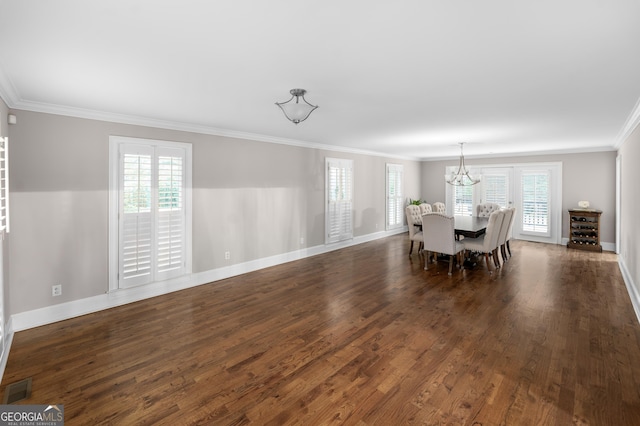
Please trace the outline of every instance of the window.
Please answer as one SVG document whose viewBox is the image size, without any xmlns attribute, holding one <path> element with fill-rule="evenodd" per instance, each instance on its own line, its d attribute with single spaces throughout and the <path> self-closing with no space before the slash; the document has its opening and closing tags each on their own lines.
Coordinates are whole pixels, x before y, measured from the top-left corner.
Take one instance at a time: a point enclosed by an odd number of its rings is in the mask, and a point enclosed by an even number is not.
<svg viewBox="0 0 640 426">
<path fill-rule="evenodd" d="M 474 215 L 473 188 L 472 186 L 453 186 L 453 205 L 454 215 L 470 216 Z"/>
<path fill-rule="evenodd" d="M 190 195 L 191 167 L 191 146 L 187 144 L 124 138 L 112 138 L 111 148 L 112 164 L 112 186 L 118 188 L 112 202 L 111 213 L 117 218 L 111 228 L 117 228 L 117 237 L 110 236 L 110 244 L 117 246 L 111 249 L 111 261 L 118 264 L 111 266 L 111 271 L 116 274 L 116 282 L 110 282 L 110 288 L 125 288 L 167 279 L 186 274 L 190 271 L 191 209 Z"/>
<path fill-rule="evenodd" d="M 509 171 L 502 172 L 501 169 L 483 169 L 482 180 L 481 184 L 482 192 L 481 203 L 494 203 L 499 205 L 503 208 L 509 207 L 510 202 Z"/>
<path fill-rule="evenodd" d="M 8 144 L 8 137 L 0 138 L 0 232 L 7 233 L 9 232 L 9 175 Z"/>
<path fill-rule="evenodd" d="M 522 200 L 521 204 L 522 218 L 522 233 L 539 233 L 545 235 L 549 235 L 550 193 L 550 180 L 549 171 L 543 170 L 541 171 L 523 171 L 521 179 L 522 189 Z"/>
<path fill-rule="evenodd" d="M 399 228 L 403 226 L 404 212 L 403 181 L 403 165 L 393 164 L 388 163 L 386 166 L 386 187 L 387 191 L 386 196 L 386 215 L 387 219 L 386 228 L 388 230 Z"/>
<path fill-rule="evenodd" d="M 353 164 L 352 160 L 326 158 L 326 165 L 326 236 L 325 243 L 331 243 L 353 238 Z"/>
</svg>

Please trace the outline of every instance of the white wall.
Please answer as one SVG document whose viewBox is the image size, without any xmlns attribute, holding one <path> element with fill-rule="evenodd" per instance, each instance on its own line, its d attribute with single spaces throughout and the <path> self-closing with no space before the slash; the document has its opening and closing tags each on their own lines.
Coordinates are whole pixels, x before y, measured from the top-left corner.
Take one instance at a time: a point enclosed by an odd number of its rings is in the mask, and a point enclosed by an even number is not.
<svg viewBox="0 0 640 426">
<path fill-rule="evenodd" d="M 324 156 L 354 159 L 355 173 L 355 237 L 364 236 L 385 230 L 385 162 L 405 164 L 405 187 L 408 193 L 420 193 L 420 163 L 415 161 L 404 161 L 360 154 L 338 152 L 106 122 L 24 111 L 11 111 L 18 116 L 18 123 L 8 129 L 11 142 L 11 243 L 9 249 L 9 313 L 13 315 L 70 302 L 86 300 L 105 293 L 108 288 L 108 145 L 110 135 L 146 138 L 193 143 L 193 273 L 200 273 L 324 244 Z M 51 297 L 51 287 L 55 284 L 63 284 L 62 296 Z M 231 261 L 224 260 L 224 251 L 231 251 Z"/>
<path fill-rule="evenodd" d="M 636 314 L 640 317 L 640 208 L 640 168 L 638 164 L 640 157 L 640 127 L 639 125 L 619 149 L 619 155 L 621 159 L 621 193 L 620 230 L 619 261 L 636 310 Z"/>
<path fill-rule="evenodd" d="M 616 151 L 607 152 L 511 157 L 472 159 L 465 158 L 465 162 L 468 166 L 483 164 L 499 165 L 544 162 L 561 162 L 563 169 L 562 205 L 563 215 L 562 237 L 569 238 L 569 222 L 567 210 L 571 208 L 577 208 L 579 200 L 589 200 L 592 208 L 602 210 L 601 225 L 601 242 L 615 244 L 615 224 L 616 210 L 615 195 Z M 430 202 L 445 200 L 445 185 L 444 178 L 446 166 L 457 166 L 458 159 L 446 161 L 427 161 L 422 164 L 422 198 Z"/>
</svg>

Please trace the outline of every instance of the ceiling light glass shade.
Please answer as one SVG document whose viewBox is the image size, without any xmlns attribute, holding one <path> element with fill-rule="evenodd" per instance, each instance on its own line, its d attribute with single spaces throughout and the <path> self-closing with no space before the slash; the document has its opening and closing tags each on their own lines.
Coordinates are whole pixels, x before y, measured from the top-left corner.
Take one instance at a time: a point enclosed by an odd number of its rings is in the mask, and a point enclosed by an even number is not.
<svg viewBox="0 0 640 426">
<path fill-rule="evenodd" d="M 460 143 L 461 149 L 461 153 L 458 168 L 456 172 L 453 172 L 449 175 L 445 175 L 445 179 L 447 183 L 456 186 L 469 186 L 477 184 L 481 181 L 481 175 L 476 178 L 471 176 L 466 168 L 464 161 L 463 150 L 463 143 Z"/>
<path fill-rule="evenodd" d="M 311 104 L 304 99 L 305 89 L 291 89 L 289 93 L 293 96 L 288 101 L 279 103 L 275 103 L 283 112 L 287 118 L 294 123 L 297 124 L 307 119 L 311 113 L 318 107 Z"/>
</svg>

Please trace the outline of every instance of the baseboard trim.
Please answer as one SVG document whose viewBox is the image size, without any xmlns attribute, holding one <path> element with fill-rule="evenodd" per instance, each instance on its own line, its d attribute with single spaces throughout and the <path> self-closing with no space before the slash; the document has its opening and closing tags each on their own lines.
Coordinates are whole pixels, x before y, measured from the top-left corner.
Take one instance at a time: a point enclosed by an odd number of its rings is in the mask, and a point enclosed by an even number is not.
<svg viewBox="0 0 640 426">
<path fill-rule="evenodd" d="M 134 302 L 209 283 L 269 267 L 329 252 L 402 233 L 407 232 L 407 227 L 389 231 L 384 231 L 357 237 L 349 240 L 331 244 L 316 246 L 282 254 L 197 273 L 161 282 L 157 282 L 140 287 L 112 291 L 104 294 L 19 313 L 12 315 L 10 319 L 15 332 L 53 323 Z"/>
<path fill-rule="evenodd" d="M 640 294 L 637 289 L 637 287 L 624 261 L 621 256 L 618 256 L 618 262 L 621 273 L 635 312 L 639 323 L 640 323 Z"/>
<path fill-rule="evenodd" d="M 12 321 L 10 318 L 5 327 L 5 335 L 4 350 L 0 359 L 0 380 L 3 378 L 6 367 L 8 360 L 10 349 L 12 343 L 14 332 L 13 333 Z"/>
</svg>

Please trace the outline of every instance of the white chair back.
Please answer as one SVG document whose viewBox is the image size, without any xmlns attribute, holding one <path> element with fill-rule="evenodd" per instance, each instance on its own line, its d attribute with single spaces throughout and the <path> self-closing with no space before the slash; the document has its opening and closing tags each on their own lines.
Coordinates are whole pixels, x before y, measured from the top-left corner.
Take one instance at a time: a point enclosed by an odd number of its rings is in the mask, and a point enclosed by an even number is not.
<svg viewBox="0 0 640 426">
<path fill-rule="evenodd" d="M 494 210 L 489 217 L 489 221 L 487 226 L 485 238 L 485 252 L 490 252 L 498 247 L 498 240 L 500 232 L 505 215 L 504 211 L 500 210 Z"/>
<path fill-rule="evenodd" d="M 420 210 L 422 215 L 430 213 L 432 213 L 432 207 L 431 205 L 426 203 L 423 203 L 419 205 Z"/>
<path fill-rule="evenodd" d="M 489 217 L 493 212 L 501 209 L 500 205 L 499 205 L 495 203 L 481 203 L 483 204 L 478 204 L 476 207 L 476 216 L 481 217 Z"/>
<path fill-rule="evenodd" d="M 507 236 L 509 228 L 513 215 L 513 209 L 509 208 L 501 210 L 504 216 L 501 227 L 499 232 L 498 241 L 498 245 L 500 246 L 506 243 Z"/>
<path fill-rule="evenodd" d="M 433 212 L 445 214 L 446 212 L 446 206 L 444 203 L 440 202 L 436 202 L 432 204 L 432 208 Z"/>
<path fill-rule="evenodd" d="M 424 250 L 449 255 L 454 255 L 462 249 L 457 247 L 455 236 L 455 222 L 454 217 L 447 216 L 439 213 L 430 213 L 422 216 L 422 220 L 424 244 Z"/>
<path fill-rule="evenodd" d="M 506 241 L 508 241 L 512 238 L 513 230 L 513 225 L 515 220 L 516 214 L 516 209 L 517 208 L 513 207 L 509 209 L 513 212 L 512 213 L 510 217 L 510 221 L 508 226 L 506 238 Z"/>
<path fill-rule="evenodd" d="M 416 234 L 417 230 L 415 225 L 421 223 L 421 218 L 422 216 L 420 212 L 420 207 L 416 205 L 408 205 L 405 210 L 406 214 L 408 228 L 409 230 L 409 237 L 412 238 Z"/>
</svg>

